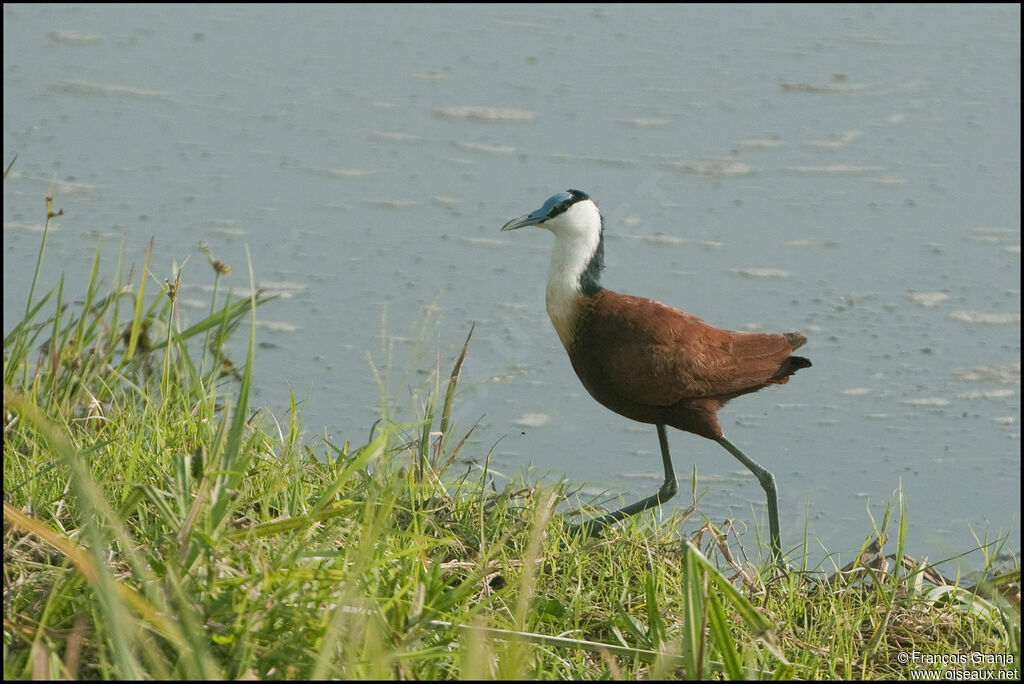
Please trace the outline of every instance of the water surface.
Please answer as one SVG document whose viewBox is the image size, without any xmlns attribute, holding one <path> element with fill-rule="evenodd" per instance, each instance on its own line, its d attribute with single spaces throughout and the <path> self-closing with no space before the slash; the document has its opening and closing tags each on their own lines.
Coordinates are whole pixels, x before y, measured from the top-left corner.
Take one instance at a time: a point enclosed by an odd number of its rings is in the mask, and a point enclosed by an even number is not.
<svg viewBox="0 0 1024 684">
<path fill-rule="evenodd" d="M 597 199 L 606 218 L 607 287 L 664 301 L 726 328 L 805 332 L 813 365 L 787 384 L 733 401 L 720 415 L 729 438 L 774 472 L 779 482 L 784 543 L 795 544 L 803 533 L 850 558 L 901 483 L 910 511 L 911 554 L 938 558 L 973 547 L 975 538 L 1008 533 L 1019 550 L 1020 485 L 1020 15 L 1017 6 L 160 6 L 4 6 L 4 164 L 19 157 L 4 187 L 4 331 L 9 331 L 23 311 L 40 238 L 45 193 L 67 211 L 51 235 L 41 282 L 49 286 L 65 271 L 70 292 L 83 287 L 98 238 L 109 269 L 121 244 L 137 265 L 154 236 L 153 274 L 161 279 L 185 259 L 184 322 L 203 316 L 213 276 L 198 248 L 201 239 L 234 267 L 229 286 L 246 290 L 245 246 L 249 246 L 258 283 L 284 295 L 260 311 L 256 401 L 284 417 L 289 387 L 297 394 L 309 434 L 361 443 L 379 412 L 380 391 L 367 358 L 387 368 L 392 402 L 402 406 L 439 355 L 447 368 L 472 321 L 477 325 L 457 404 L 459 430 L 481 419 L 469 449 L 507 475 L 524 468 L 589 483 L 584 492 L 619 491 L 630 500 L 654 492 L 661 479 L 655 429 L 613 415 L 585 395 L 545 315 L 543 295 L 551 237 L 541 230 L 499 235 L 499 226 L 565 188 L 581 188 Z M 755 480 L 717 444 L 672 430 L 670 440 L 684 493 L 696 462 L 702 510 L 716 522 L 764 520 L 763 495 Z"/>
</svg>

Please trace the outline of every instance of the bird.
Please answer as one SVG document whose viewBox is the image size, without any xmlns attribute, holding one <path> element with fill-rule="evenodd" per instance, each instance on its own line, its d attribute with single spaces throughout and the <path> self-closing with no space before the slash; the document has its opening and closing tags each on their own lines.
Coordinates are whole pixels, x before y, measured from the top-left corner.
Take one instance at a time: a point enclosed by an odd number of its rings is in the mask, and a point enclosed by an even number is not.
<svg viewBox="0 0 1024 684">
<path fill-rule="evenodd" d="M 716 413 L 727 401 L 773 384 L 785 384 L 796 371 L 812 366 L 810 360 L 792 353 L 808 341 L 798 332 L 775 334 L 719 329 L 690 314 L 651 299 L 617 293 L 602 286 L 601 276 L 604 265 L 604 221 L 595 201 L 584 191 L 572 189 L 550 196 L 539 209 L 504 223 L 501 232 L 532 226 L 548 229 L 555 237 L 546 284 L 546 309 L 552 324 L 581 383 L 598 403 L 628 419 L 656 426 L 665 474 L 664 484 L 650 497 L 572 527 L 571 532 L 592 536 L 617 521 L 663 503 L 676 494 L 678 488 L 668 445 L 666 425 L 716 441 L 754 474 L 766 494 L 772 556 L 777 562 L 781 555 L 777 488 L 774 475 L 740 450 L 725 435 Z"/>
</svg>

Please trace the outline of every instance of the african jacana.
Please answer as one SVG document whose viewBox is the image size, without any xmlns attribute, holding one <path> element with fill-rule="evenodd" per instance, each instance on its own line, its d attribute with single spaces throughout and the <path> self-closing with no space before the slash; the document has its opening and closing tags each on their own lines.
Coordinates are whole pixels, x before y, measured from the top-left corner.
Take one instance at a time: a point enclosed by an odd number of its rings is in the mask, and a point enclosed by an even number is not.
<svg viewBox="0 0 1024 684">
<path fill-rule="evenodd" d="M 546 290 L 546 310 L 582 384 L 600 404 L 627 418 L 656 425 L 665 472 L 665 482 L 655 495 L 575 527 L 591 535 L 613 522 L 660 504 L 676 494 L 677 484 L 668 448 L 666 425 L 717 441 L 757 477 L 767 497 L 772 554 L 777 560 L 781 554 L 775 476 L 747 456 L 725 437 L 716 413 L 728 400 L 773 384 L 784 384 L 797 370 L 812 366 L 808 359 L 791 354 L 807 341 L 800 333 L 773 334 L 729 331 L 716 328 L 693 316 L 653 300 L 616 293 L 601 286 L 599 277 L 604 265 L 603 220 L 596 204 L 585 192 L 570 190 L 551 196 L 541 208 L 504 224 L 502 231 L 537 225 L 551 231 L 555 237 Z"/>
</svg>

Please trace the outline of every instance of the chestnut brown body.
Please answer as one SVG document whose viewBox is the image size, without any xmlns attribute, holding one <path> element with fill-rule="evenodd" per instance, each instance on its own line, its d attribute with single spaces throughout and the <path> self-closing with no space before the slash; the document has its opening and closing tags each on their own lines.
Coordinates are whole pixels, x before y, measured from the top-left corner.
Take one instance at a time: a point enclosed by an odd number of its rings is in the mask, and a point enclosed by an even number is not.
<svg viewBox="0 0 1024 684">
<path fill-rule="evenodd" d="M 807 339 L 798 333 L 776 334 L 730 331 L 715 327 L 694 316 L 651 299 L 641 298 L 602 289 L 590 297 L 581 297 L 578 319 L 568 353 L 573 367 L 583 385 L 597 401 L 618 414 L 643 423 L 663 424 L 716 440 L 724 435 L 716 415 L 719 408 L 732 398 L 758 390 L 770 384 L 784 384 L 795 371 L 812 365 L 807 359 L 792 354 Z"/>
</svg>

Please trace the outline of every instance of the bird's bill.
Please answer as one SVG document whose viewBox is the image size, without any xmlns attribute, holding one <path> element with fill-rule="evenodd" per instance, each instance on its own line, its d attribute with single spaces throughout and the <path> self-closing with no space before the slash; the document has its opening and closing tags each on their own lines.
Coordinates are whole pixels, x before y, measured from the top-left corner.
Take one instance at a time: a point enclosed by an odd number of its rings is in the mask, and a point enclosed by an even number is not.
<svg viewBox="0 0 1024 684">
<path fill-rule="evenodd" d="M 506 223 L 500 230 L 503 231 L 513 230 L 524 227 L 534 225 L 539 225 L 544 222 L 547 218 L 546 212 L 541 214 L 539 210 L 529 214 L 513 219 Z"/>
</svg>

